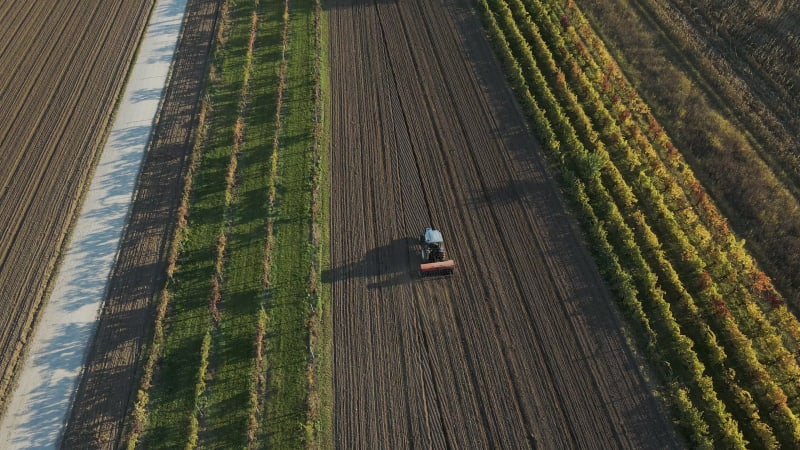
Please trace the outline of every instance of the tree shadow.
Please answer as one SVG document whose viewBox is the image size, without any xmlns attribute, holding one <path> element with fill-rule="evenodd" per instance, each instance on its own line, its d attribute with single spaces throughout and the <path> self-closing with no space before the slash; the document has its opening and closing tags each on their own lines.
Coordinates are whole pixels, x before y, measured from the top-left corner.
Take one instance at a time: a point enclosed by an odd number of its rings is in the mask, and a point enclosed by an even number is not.
<svg viewBox="0 0 800 450">
<path fill-rule="evenodd" d="M 187 6 L 187 2 L 183 0 L 173 0 L 169 1 L 160 2 L 153 13 L 153 18 L 158 17 L 159 19 L 148 24 L 147 32 L 152 36 L 157 37 L 165 35 L 172 36 L 180 32 L 183 22 L 184 16 Z"/>
<path fill-rule="evenodd" d="M 526 179 L 517 181 L 507 180 L 501 185 L 486 188 L 480 187 L 475 188 L 471 193 L 469 201 L 469 205 L 473 207 L 477 207 L 485 205 L 503 206 L 510 205 L 517 205 L 526 207 L 530 207 L 535 201 L 535 197 L 542 194 L 547 188 L 545 180 Z"/>
<path fill-rule="evenodd" d="M 10 413 L 16 415 L 17 425 L 14 429 L 13 445 L 28 448 L 47 448 L 55 442 L 61 431 L 71 397 L 75 376 L 82 366 L 84 351 L 82 343 L 88 340 L 94 324 L 90 322 L 80 324 L 72 323 L 51 325 L 52 337 L 41 343 L 38 348 L 33 349 L 29 357 L 41 378 L 34 389 L 28 393 L 24 407 Z"/>
<path fill-rule="evenodd" d="M 163 89 L 162 87 L 152 87 L 148 88 L 144 88 L 138 89 L 132 93 L 130 99 L 131 103 L 137 103 L 145 101 L 159 101 L 162 95 Z"/>
</svg>

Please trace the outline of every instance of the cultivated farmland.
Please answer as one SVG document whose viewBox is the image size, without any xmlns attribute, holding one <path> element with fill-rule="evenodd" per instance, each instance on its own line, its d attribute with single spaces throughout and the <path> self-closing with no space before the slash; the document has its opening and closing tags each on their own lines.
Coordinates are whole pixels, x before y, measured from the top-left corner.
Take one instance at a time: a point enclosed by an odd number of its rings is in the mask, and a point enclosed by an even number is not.
<svg viewBox="0 0 800 450">
<path fill-rule="evenodd" d="M 60 250 L 102 143 L 116 99 L 124 82 L 128 67 L 153 2 L 149 0 L 126 0 L 41 3 L 9 0 L 0 5 L 0 91 L 0 234 L 0 296 L 3 306 L 0 315 L 0 410 L 7 396 L 9 386 L 42 301 Z"/>
<path fill-rule="evenodd" d="M 68 448 L 231 448 L 500 448 L 791 448 L 800 445 L 800 322 L 786 304 L 796 302 L 800 219 L 795 76 L 781 56 L 795 53 L 792 7 L 768 11 L 739 0 L 745 14 L 765 21 L 739 25 L 723 2 L 706 0 L 707 16 L 684 1 L 440 0 L 189 0 L 183 34 L 108 291 L 108 296 L 62 444 Z M 33 1 L 0 4 L 0 59 L 13 69 L 0 73 L 0 233 L 0 289 L 9 312 L 0 318 L 0 407 L 47 285 L 151 2 L 96 1 L 38 9 Z M 450 277 L 419 280 L 417 236 L 429 225 L 442 230 L 457 271 Z M 742 55 L 729 49 L 744 40 Z"/>
<path fill-rule="evenodd" d="M 238 447 L 323 445 L 330 433 L 329 420 L 319 411 L 327 405 L 316 399 L 326 380 L 317 381 L 317 371 L 328 358 L 317 348 L 323 292 L 318 280 L 324 233 L 320 226 L 326 189 L 322 188 L 322 72 L 321 7 L 317 1 L 223 1 L 219 14 L 207 93 L 201 102 L 198 128 L 178 216 L 177 233 L 168 258 L 168 283 L 159 295 L 152 341 L 144 357 L 142 376 L 126 435 L 127 445 L 150 448 L 201 447 Z"/>
<path fill-rule="evenodd" d="M 332 139 L 331 144 L 331 266 L 324 279 L 332 285 L 335 443 L 338 448 L 380 447 L 491 448 L 497 447 L 588 448 L 674 447 L 679 445 L 628 349 L 610 295 L 577 232 L 575 220 L 565 212 L 557 187 L 545 168 L 543 151 L 530 133 L 505 84 L 504 75 L 485 38 L 472 2 L 411 0 L 395 2 L 338 0 L 330 3 Z M 418 261 L 417 236 L 430 224 L 442 230 L 458 267 L 453 278 L 419 281 L 414 274 Z"/>
</svg>

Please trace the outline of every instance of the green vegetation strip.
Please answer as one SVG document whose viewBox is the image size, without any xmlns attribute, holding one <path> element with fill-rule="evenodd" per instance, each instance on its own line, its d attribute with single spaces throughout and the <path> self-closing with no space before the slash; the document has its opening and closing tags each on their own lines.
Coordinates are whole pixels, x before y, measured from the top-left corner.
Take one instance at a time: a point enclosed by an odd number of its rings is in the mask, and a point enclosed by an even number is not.
<svg viewBox="0 0 800 450">
<path fill-rule="evenodd" d="M 536 0 L 490 0 L 481 2 L 488 27 L 516 89 L 541 139 L 558 163 L 568 190 L 579 209 L 603 270 L 615 288 L 649 358 L 659 369 L 668 399 L 693 446 L 709 448 L 718 445 L 742 449 L 748 443 L 767 448 L 798 443 L 798 421 L 792 406 L 797 399 L 799 369 L 791 351 L 797 348 L 797 320 L 787 312 L 767 277 L 761 273 L 727 228 L 726 223 L 693 178 L 647 108 L 614 69 L 613 59 L 595 59 L 593 52 L 605 50 L 586 26 L 581 41 L 569 21 L 581 13 L 572 5 Z M 642 126 L 648 125 L 662 151 L 656 152 Z M 629 101 L 634 112 L 624 106 Z"/>
<path fill-rule="evenodd" d="M 312 361 L 307 370 L 308 392 L 308 408 L 305 427 L 306 431 L 306 448 L 333 448 L 332 433 L 332 374 L 331 370 L 332 358 L 332 321 L 330 317 L 330 286 L 320 283 L 320 275 L 324 267 L 328 267 L 328 217 L 329 193 L 327 188 L 329 182 L 325 168 L 328 167 L 327 149 L 330 141 L 329 129 L 326 125 L 329 115 L 325 105 L 330 105 L 328 94 L 329 79 L 327 69 L 327 16 L 322 12 L 321 0 L 314 0 L 315 50 L 316 56 L 314 64 L 314 97 L 313 164 L 311 217 L 312 265 L 309 277 L 309 287 L 311 295 L 311 313 L 308 324 L 309 330 L 309 345 Z"/>
<path fill-rule="evenodd" d="M 784 429 L 790 442 L 797 439 L 797 421 L 789 420 L 797 411 L 799 371 L 796 360 L 791 354 L 797 350 L 797 319 L 788 311 L 766 276 L 755 267 L 755 263 L 727 228 L 727 224 L 705 194 L 652 116 L 629 110 L 619 106 L 624 101 L 619 101 L 617 110 L 639 121 L 627 120 L 624 124 L 628 134 L 636 136 L 637 151 L 644 159 L 635 170 L 645 171 L 664 194 L 661 199 L 675 212 L 673 219 L 678 223 L 670 228 L 662 226 L 662 233 L 674 237 L 668 241 L 680 244 L 673 247 L 673 261 L 694 261 L 701 283 L 714 284 L 718 290 L 704 304 L 706 317 L 724 320 L 715 330 L 722 339 L 728 343 L 729 353 L 736 359 L 758 359 L 769 375 L 754 375 L 752 368 L 758 365 L 754 360 L 739 366 L 744 369 L 745 379 L 757 379 L 751 388 L 767 413 Z M 643 104 L 629 85 L 623 85 L 616 91 L 632 103 Z M 687 248 L 679 249 L 688 239 L 697 255 L 686 259 Z M 613 91 L 615 86 L 622 85 L 623 77 L 615 76 L 606 89 Z M 643 136 L 648 134 L 661 148 L 659 155 Z M 590 46 L 595 53 L 605 50 L 601 43 L 593 42 Z M 570 20 L 576 19 L 585 25 L 578 11 L 573 11 Z M 785 392 L 786 396 L 770 385 L 769 377 Z M 573 41 L 578 43 L 573 27 L 567 27 Z M 629 163 L 640 160 L 634 154 L 625 158 Z M 732 323 L 737 323 L 741 334 L 730 327 Z M 736 401 L 740 405 L 747 399 L 739 396 Z M 581 25 L 584 35 L 588 35 L 589 28 Z M 606 54 L 603 65 L 609 65 L 610 59 Z M 646 123 L 649 131 L 641 130 Z M 678 233 L 682 230 L 687 230 L 685 235 Z M 753 414 L 744 410 L 745 416 Z M 694 203 L 694 208 L 686 206 Z"/>
<path fill-rule="evenodd" d="M 266 355 L 269 367 L 267 375 L 267 400 L 264 426 L 267 431 L 266 445 L 275 448 L 292 448 L 304 445 L 305 434 L 299 424 L 305 423 L 307 408 L 307 389 L 306 374 L 309 356 L 307 323 L 310 310 L 309 272 L 312 263 L 310 215 L 311 193 L 311 177 L 313 164 L 314 78 L 315 45 L 314 24 L 314 2 L 309 0 L 288 3 L 288 32 L 286 38 L 285 67 L 285 88 L 281 106 L 282 118 L 279 139 L 280 151 L 277 158 L 276 198 L 272 213 L 274 243 L 271 247 L 268 295 L 268 316 Z"/>
<path fill-rule="evenodd" d="M 747 289 L 757 277 L 763 278 L 763 274 L 747 273 L 747 268 L 733 268 L 727 258 L 730 253 L 737 260 L 750 257 L 737 246 L 732 253 L 725 246 L 735 241 L 719 219 L 719 212 L 704 210 L 705 217 L 700 218 L 684 199 L 682 205 L 672 201 L 669 209 L 666 204 L 668 197 L 660 193 L 668 186 L 673 186 L 671 194 L 680 200 L 683 195 L 695 197 L 695 180 L 687 185 L 685 194 L 675 187 L 685 176 L 672 178 L 647 141 L 640 138 L 639 129 L 629 120 L 616 117 L 625 126 L 624 133 L 616 126 L 604 126 L 604 138 L 610 142 L 609 149 L 616 149 L 614 161 L 633 182 L 632 186 L 640 201 L 638 207 L 650 216 L 665 219 L 652 221 L 655 230 L 669 243 L 668 252 L 687 280 L 698 280 L 699 286 L 693 290 L 699 297 L 705 318 L 710 323 L 716 323 L 715 330 L 728 345 L 729 353 L 747 373 L 769 371 L 768 377 L 757 376 L 758 381 L 750 386 L 759 398 L 774 398 L 777 403 L 782 403 L 779 386 L 793 399 L 797 390 L 798 368 L 790 353 L 780 344 L 779 331 L 767 322 L 753 299 L 752 292 L 763 294 L 763 289 Z M 573 65 L 568 78 L 574 86 L 583 83 L 584 89 L 591 90 L 579 67 Z M 592 110 L 597 123 L 615 123 L 602 105 Z M 619 116 L 630 117 L 631 113 L 618 102 L 612 106 Z M 631 145 L 636 144 L 640 148 L 632 149 L 624 139 L 619 138 L 620 133 L 632 136 Z M 778 410 L 783 410 L 775 419 L 780 423 L 788 409 L 778 404 Z M 735 406 L 744 402 L 753 403 L 747 397 L 738 396 Z M 683 322 L 690 334 L 698 322 L 688 323 Z M 773 400 L 763 404 L 766 411 L 773 411 Z M 554 48 L 564 49 L 564 42 L 558 38 Z M 790 433 L 794 433 L 794 421 L 785 424 Z M 722 384 L 722 390 L 729 386 L 731 376 L 727 376 L 728 380 Z M 712 218 L 711 224 L 706 228 L 701 221 Z M 586 96 L 596 100 L 598 94 L 590 92 Z M 770 310 L 776 311 L 771 303 L 763 302 Z M 786 345 L 795 346 L 794 340 L 790 338 Z M 777 381 L 777 386 L 769 381 L 770 376 Z M 565 35 L 572 31 L 572 27 L 566 27 Z M 700 202 L 700 207 L 707 208 L 708 203 Z M 679 159 L 679 155 L 672 155 L 671 160 Z M 598 118 L 598 112 L 607 114 Z M 713 226 L 721 222 L 723 227 Z M 773 364 L 778 359 L 782 364 Z M 598 104 L 587 100 L 587 104 Z M 728 317 L 736 319 L 729 322 Z"/>
<path fill-rule="evenodd" d="M 240 45 L 240 51 L 229 50 L 238 42 L 246 41 L 249 28 L 240 25 L 245 8 L 230 2 L 223 6 L 224 13 L 219 22 L 225 31 L 218 35 L 225 38 L 216 44 L 214 70 L 216 74 L 210 81 L 208 94 L 210 109 L 199 166 L 193 180 L 188 222 L 182 234 L 181 251 L 169 289 L 172 299 L 164 324 L 164 343 L 160 364 L 156 372 L 150 394 L 149 414 L 142 442 L 147 448 L 178 448 L 192 446 L 192 422 L 204 407 L 203 397 L 195 399 L 195 382 L 200 369 L 200 351 L 203 337 L 214 328 L 210 307 L 214 296 L 212 287 L 217 275 L 218 238 L 225 226 L 226 196 L 226 176 L 231 158 L 234 125 L 237 121 L 247 45 Z M 203 418 L 200 416 L 198 426 L 202 426 Z"/>
<path fill-rule="evenodd" d="M 144 373 L 127 437 L 128 447 L 165 448 L 264 448 L 331 447 L 330 332 L 327 291 L 317 281 L 327 261 L 327 158 L 328 132 L 325 112 L 327 78 L 324 19 L 319 1 L 229 0 L 223 3 L 207 94 L 201 109 L 201 125 L 179 215 L 178 228 L 170 256 L 169 281 L 161 295 L 153 340 L 146 359 Z"/>
</svg>

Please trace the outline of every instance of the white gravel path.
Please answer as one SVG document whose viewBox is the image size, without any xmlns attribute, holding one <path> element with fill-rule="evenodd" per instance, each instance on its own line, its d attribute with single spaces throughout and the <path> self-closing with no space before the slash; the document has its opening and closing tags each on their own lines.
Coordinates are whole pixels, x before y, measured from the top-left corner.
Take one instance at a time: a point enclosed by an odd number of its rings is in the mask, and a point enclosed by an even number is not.
<svg viewBox="0 0 800 450">
<path fill-rule="evenodd" d="M 186 0 L 157 0 L 107 143 L 104 149 L 73 232 L 69 246 L 57 276 L 52 294 L 42 314 L 16 387 L 6 412 L 0 420 L 0 449 L 54 448 L 58 445 L 90 340 L 96 327 L 108 280 L 130 205 L 137 178 L 173 57 L 186 6 Z"/>
</svg>

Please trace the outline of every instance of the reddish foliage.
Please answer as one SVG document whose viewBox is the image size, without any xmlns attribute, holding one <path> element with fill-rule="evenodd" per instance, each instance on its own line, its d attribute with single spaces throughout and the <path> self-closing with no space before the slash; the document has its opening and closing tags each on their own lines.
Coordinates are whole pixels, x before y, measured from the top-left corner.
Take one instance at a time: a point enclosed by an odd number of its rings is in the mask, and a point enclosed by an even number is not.
<svg viewBox="0 0 800 450">
<path fill-rule="evenodd" d="M 657 121 L 654 116 L 650 115 L 648 115 L 648 120 L 649 130 L 654 133 L 658 134 L 660 132 L 661 128 L 660 124 Z"/>
<path fill-rule="evenodd" d="M 570 22 L 568 17 L 563 15 L 560 18 L 560 22 L 562 27 L 566 29 L 567 28 L 570 26 Z"/>
<path fill-rule="evenodd" d="M 588 50 L 582 41 L 576 39 L 575 44 L 578 54 L 583 58 L 588 59 L 590 56 Z M 607 90 L 604 85 L 604 90 L 608 91 Z"/>
<path fill-rule="evenodd" d="M 694 179 L 690 185 L 690 188 L 692 192 L 694 198 L 696 202 L 701 202 L 704 196 L 704 193 L 700 184 L 698 180 Z"/>
<path fill-rule="evenodd" d="M 770 292 L 766 294 L 766 299 L 769 304 L 773 307 L 776 308 L 782 305 L 783 305 L 783 301 L 776 295 L 775 294 Z"/>
<path fill-rule="evenodd" d="M 716 297 L 711 300 L 711 304 L 715 313 L 716 314 L 724 318 L 730 318 L 731 316 L 730 311 L 729 311 L 725 302 L 722 298 Z"/>
<path fill-rule="evenodd" d="M 601 79 L 600 84 L 602 90 L 607 93 L 611 91 L 612 90 L 612 86 L 610 81 L 607 76 L 603 74 Z M 615 103 L 619 100 L 617 96 L 616 95 L 612 97 L 612 102 Z"/>
<path fill-rule="evenodd" d="M 718 233 L 725 236 L 729 235 L 730 231 L 727 219 L 717 214 L 716 217 L 719 220 L 715 220 L 713 225 L 714 225 Z"/>
<path fill-rule="evenodd" d="M 754 278 L 753 283 L 754 287 L 760 292 L 768 291 L 773 289 L 773 286 L 771 280 L 764 272 L 760 271 L 756 271 L 754 274 Z"/>
<path fill-rule="evenodd" d="M 564 72 L 560 70 L 559 69 L 556 75 L 556 85 L 564 89 L 567 85 Z"/>
<path fill-rule="evenodd" d="M 657 121 L 654 116 L 650 115 L 649 114 L 647 118 L 648 120 L 648 124 L 651 129 L 653 129 L 659 127 L 659 125 Z"/>
<path fill-rule="evenodd" d="M 670 160 L 674 160 L 678 157 L 678 153 L 677 148 L 673 145 L 671 141 L 668 141 L 666 144 L 667 152 L 667 156 Z"/>
</svg>

